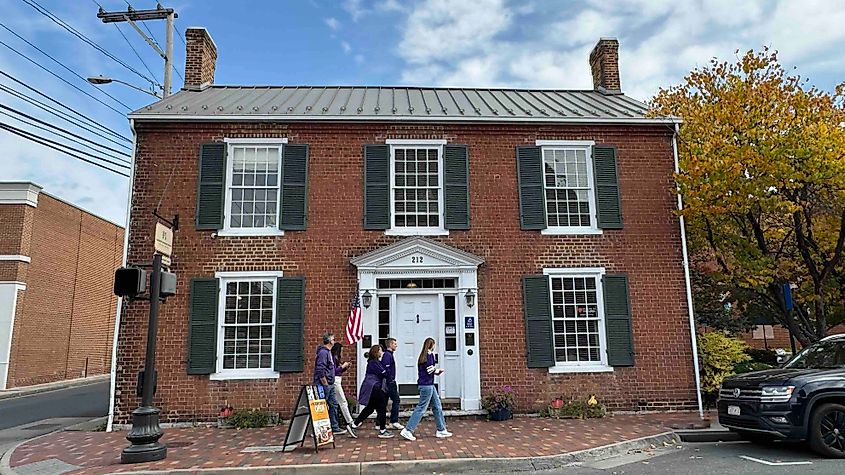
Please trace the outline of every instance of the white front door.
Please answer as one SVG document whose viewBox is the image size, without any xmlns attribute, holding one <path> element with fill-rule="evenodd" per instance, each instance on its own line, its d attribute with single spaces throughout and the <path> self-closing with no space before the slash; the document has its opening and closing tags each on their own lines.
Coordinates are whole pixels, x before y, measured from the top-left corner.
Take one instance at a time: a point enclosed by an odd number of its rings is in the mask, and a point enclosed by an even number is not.
<svg viewBox="0 0 845 475">
<path fill-rule="evenodd" d="M 434 338 L 437 343 L 437 352 L 439 353 L 438 311 L 439 303 L 438 295 L 412 295 L 397 295 L 397 313 L 394 325 L 390 325 L 397 330 L 393 336 L 397 339 L 398 347 L 396 352 L 397 372 L 397 383 L 400 388 L 400 394 L 417 396 L 416 388 L 418 373 L 417 362 L 424 340 L 429 337 Z"/>
</svg>

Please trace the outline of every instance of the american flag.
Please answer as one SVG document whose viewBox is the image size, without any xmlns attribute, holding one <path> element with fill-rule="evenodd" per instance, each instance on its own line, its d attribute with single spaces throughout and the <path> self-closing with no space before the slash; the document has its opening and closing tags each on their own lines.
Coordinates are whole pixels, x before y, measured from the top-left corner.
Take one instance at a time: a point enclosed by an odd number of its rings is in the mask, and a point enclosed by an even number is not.
<svg viewBox="0 0 845 475">
<path fill-rule="evenodd" d="M 356 290 L 349 316 L 346 328 L 346 338 L 347 344 L 351 345 L 362 339 L 364 334 L 363 330 L 362 315 L 362 311 L 360 303 L 360 297 L 358 291 Z"/>
</svg>

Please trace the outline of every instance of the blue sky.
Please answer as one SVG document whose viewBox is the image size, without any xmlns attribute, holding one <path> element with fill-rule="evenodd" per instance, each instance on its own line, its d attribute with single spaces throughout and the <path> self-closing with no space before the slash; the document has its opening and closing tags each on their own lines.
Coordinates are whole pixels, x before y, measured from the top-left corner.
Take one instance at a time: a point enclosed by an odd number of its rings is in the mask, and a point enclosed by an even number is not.
<svg viewBox="0 0 845 475">
<path fill-rule="evenodd" d="M 813 1 L 798 2 L 703 0 L 686 2 L 655 0 L 606 1 L 598 0 L 560 1 L 460 0 L 337 0 L 266 1 L 181 0 L 163 3 L 178 10 L 177 29 L 201 25 L 209 30 L 218 47 L 217 84 L 320 85 L 324 84 L 411 85 L 591 88 L 587 54 L 600 36 L 619 37 L 622 90 L 636 99 L 647 100 L 660 88 L 679 83 L 690 69 L 707 64 L 710 58 L 733 59 L 736 51 L 769 46 L 780 51 L 781 62 L 828 91 L 844 79 L 845 3 Z M 124 223 L 129 180 L 98 169 L 0 130 L 0 180 L 30 180 L 44 186 L 44 190 L 119 223 Z M 104 74 L 145 87 L 149 83 L 68 33 L 21 0 L 0 0 L 3 24 L 83 76 Z M 0 39 L 119 111 L 106 108 L 0 45 L 0 70 L 20 79 L 124 135 L 130 135 L 125 108 L 65 70 L 1 27 Z M 94 0 L 34 0 L 143 74 L 151 76 L 114 26 L 97 20 Z M 120 28 L 149 67 L 156 81 L 162 81 L 162 61 L 126 24 Z M 133 109 L 146 105 L 151 97 L 117 84 L 100 87 Z M 0 103 L 63 126 L 67 124 L 0 91 Z M 182 73 L 185 47 L 177 36 L 174 48 L 176 65 Z M 164 43 L 164 22 L 147 23 L 158 41 Z M 109 11 L 126 8 L 124 0 L 97 0 Z M 155 7 L 154 0 L 129 0 L 138 9 Z M 0 114 L 0 122 L 31 130 L 6 116 Z M 21 90 L 7 79 L 0 77 L 0 83 Z M 181 79 L 174 74 L 174 89 L 181 87 Z"/>
</svg>

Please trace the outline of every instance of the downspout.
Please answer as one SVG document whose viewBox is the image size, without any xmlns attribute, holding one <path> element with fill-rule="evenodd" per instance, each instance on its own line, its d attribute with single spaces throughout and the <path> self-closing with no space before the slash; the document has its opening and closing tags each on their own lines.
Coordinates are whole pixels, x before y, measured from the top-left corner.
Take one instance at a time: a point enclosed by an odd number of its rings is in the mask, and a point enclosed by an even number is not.
<svg viewBox="0 0 845 475">
<path fill-rule="evenodd" d="M 685 220 L 682 214 L 679 217 L 680 230 L 682 243 L 683 264 L 686 290 L 690 335 L 692 348 L 697 401 L 700 418 L 704 420 L 704 414 L 701 393 L 700 370 L 697 345 L 697 336 L 694 317 L 694 310 L 691 285 L 687 241 L 685 229 Z M 677 137 L 679 133 L 679 127 L 676 122 L 672 139 L 674 162 L 675 175 L 680 173 L 677 143 Z M 676 184 L 677 194 L 677 204 L 679 212 L 683 212 L 683 202 L 679 187 Z"/>
<path fill-rule="evenodd" d="M 113 428 L 116 385 L 117 351 L 123 301 L 122 297 L 118 297 L 113 337 L 110 376 L 110 385 L 109 408 L 106 432 L 112 432 Z M 130 184 L 127 202 L 124 237 L 123 244 L 123 253 L 122 266 L 126 267 L 128 258 L 128 247 L 132 201 L 132 197 L 134 186 L 136 150 L 137 144 L 137 137 L 134 126 L 134 119 L 130 119 L 130 128 L 132 132 L 132 154 L 130 166 Z"/>
</svg>

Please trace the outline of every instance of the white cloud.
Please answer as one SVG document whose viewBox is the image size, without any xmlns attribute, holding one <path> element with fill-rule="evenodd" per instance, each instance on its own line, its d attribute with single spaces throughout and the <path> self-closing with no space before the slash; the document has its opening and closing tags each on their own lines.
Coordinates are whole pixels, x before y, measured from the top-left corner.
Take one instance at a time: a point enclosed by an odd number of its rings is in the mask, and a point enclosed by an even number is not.
<svg viewBox="0 0 845 475">
<path fill-rule="evenodd" d="M 330 18 L 325 18 L 324 21 L 329 28 L 334 31 L 336 31 L 341 28 L 341 23 L 337 19 L 333 17 L 328 17 Z"/>
<path fill-rule="evenodd" d="M 344 41 L 341 41 L 340 43 L 344 53 L 348 54 L 352 51 L 352 47 L 351 46 L 348 42 Z"/>
<path fill-rule="evenodd" d="M 369 12 L 363 5 L 362 0 L 345 0 L 342 5 L 342 8 L 349 14 L 353 21 L 357 22 L 365 15 Z"/>
</svg>

